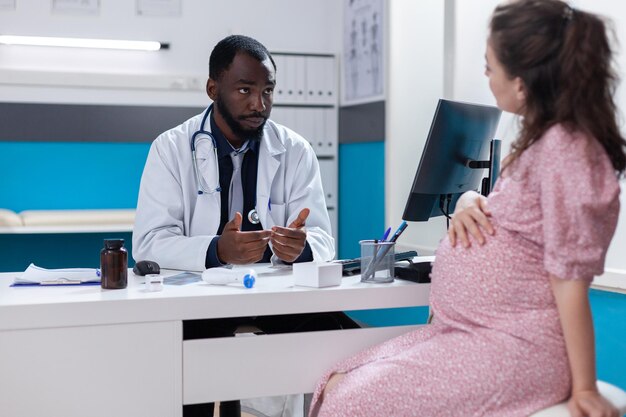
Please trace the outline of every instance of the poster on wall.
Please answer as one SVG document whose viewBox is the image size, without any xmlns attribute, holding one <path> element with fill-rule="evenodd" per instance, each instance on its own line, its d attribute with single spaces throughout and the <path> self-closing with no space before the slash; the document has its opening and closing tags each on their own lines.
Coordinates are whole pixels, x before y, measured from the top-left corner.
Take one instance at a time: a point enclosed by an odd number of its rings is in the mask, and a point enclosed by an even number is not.
<svg viewBox="0 0 626 417">
<path fill-rule="evenodd" d="M 100 0 L 52 0 L 52 13 L 69 14 L 74 14 L 95 15 L 99 14 L 100 4 Z"/>
<path fill-rule="evenodd" d="M 136 0 L 137 10 L 137 16 L 177 17 L 180 17 L 182 12 L 182 7 L 181 0 Z"/>
<path fill-rule="evenodd" d="M 15 10 L 16 6 L 16 0 L 0 0 L 0 11 L 6 11 Z"/>
<path fill-rule="evenodd" d="M 384 20 L 385 0 L 344 0 L 343 47 L 342 73 L 343 77 L 342 94 L 342 105 L 349 105 L 384 100 Z"/>
</svg>

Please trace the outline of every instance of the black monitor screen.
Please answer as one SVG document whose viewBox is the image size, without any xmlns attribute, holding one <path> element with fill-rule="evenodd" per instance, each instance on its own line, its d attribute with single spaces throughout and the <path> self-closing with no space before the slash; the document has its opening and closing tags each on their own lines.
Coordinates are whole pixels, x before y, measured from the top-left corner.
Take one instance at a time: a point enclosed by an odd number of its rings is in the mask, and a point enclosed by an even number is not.
<svg viewBox="0 0 626 417">
<path fill-rule="evenodd" d="M 484 175 L 484 169 L 473 169 L 468 166 L 468 161 L 486 161 L 490 159 L 490 146 L 498 125 L 501 113 L 496 107 L 457 102 L 440 99 L 435 113 L 403 216 L 403 220 L 416 221 L 426 221 L 431 217 L 443 215 L 442 204 L 448 198 L 449 212 L 453 211 L 455 202 L 461 194 L 467 191 L 480 189 L 481 182 Z"/>
</svg>

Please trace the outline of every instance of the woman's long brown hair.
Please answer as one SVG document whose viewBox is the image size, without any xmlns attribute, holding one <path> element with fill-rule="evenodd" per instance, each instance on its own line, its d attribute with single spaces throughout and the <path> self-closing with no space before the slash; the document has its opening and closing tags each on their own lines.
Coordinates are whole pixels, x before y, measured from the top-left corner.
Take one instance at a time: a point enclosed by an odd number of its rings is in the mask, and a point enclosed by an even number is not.
<svg viewBox="0 0 626 417">
<path fill-rule="evenodd" d="M 513 143 L 511 157 L 507 162 L 507 166 L 539 139 L 546 130 L 558 122 L 571 130 L 579 130 L 593 137 L 603 145 L 618 175 L 623 173 L 626 167 L 625 141 L 618 128 L 616 106 L 614 100 L 617 78 L 612 67 L 612 52 L 605 22 L 596 15 L 571 8 L 568 4 L 558 0 L 519 0 L 496 7 L 491 19 L 489 42 L 499 60 L 511 78 L 520 77 L 524 85 L 526 95 L 520 134 Z"/>
</svg>

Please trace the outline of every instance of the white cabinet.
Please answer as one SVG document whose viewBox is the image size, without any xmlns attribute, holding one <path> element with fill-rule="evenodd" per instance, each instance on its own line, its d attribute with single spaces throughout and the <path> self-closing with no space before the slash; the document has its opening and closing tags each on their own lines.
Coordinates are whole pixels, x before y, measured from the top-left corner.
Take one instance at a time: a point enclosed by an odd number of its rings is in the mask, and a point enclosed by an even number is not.
<svg viewBox="0 0 626 417">
<path fill-rule="evenodd" d="M 85 416 L 102 417 L 114 416 L 123 417 L 147 416 L 162 417 L 182 416 L 182 360 L 182 327 L 180 321 L 161 322 L 78 326 L 0 331 L 0 414 L 13 417 L 50 416 L 79 417 Z M 81 287 L 74 295 L 83 294 L 86 290 Z M 52 292 L 58 288 L 49 288 Z"/>
<path fill-rule="evenodd" d="M 334 237 L 337 241 L 338 229 L 337 219 L 338 201 L 338 92 L 337 81 L 338 67 L 335 55 L 273 52 L 272 55 L 277 67 L 276 74 L 277 83 L 274 94 L 274 105 L 271 118 L 275 121 L 288 127 L 300 134 L 310 143 L 319 159 L 323 185 Z"/>
<path fill-rule="evenodd" d="M 393 326 L 389 327 L 308 332 L 293 334 L 282 334 L 189 340 L 183 342 L 183 404 L 190 404 L 217 401 L 223 401 L 280 394 L 296 394 L 313 391 L 320 376 L 320 370 L 330 369 L 336 362 L 338 357 L 344 358 L 369 347 L 417 328 L 418 326 Z M 225 375 L 227 378 L 217 378 L 216 375 Z"/>
</svg>

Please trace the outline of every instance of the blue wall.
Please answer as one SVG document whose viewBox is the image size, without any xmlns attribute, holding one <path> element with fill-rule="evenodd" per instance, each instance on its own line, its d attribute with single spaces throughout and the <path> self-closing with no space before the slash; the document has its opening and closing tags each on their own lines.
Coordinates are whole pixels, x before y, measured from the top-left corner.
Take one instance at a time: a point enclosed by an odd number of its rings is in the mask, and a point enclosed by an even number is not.
<svg viewBox="0 0 626 417">
<path fill-rule="evenodd" d="M 365 239 L 376 239 L 381 237 L 385 230 L 385 190 L 384 186 L 385 166 L 384 142 L 349 143 L 339 145 L 339 241 L 338 254 L 339 258 L 354 258 L 360 256 L 359 241 Z"/>
<path fill-rule="evenodd" d="M 135 208 L 141 175 L 151 143 L 72 143 L 10 142 L 0 142 L 0 206 L 17 212 L 32 209 L 88 209 L 111 208 Z"/>
<path fill-rule="evenodd" d="M 384 142 L 343 143 L 339 145 L 339 238 L 338 257 L 343 259 L 360 257 L 359 240 L 380 238 L 386 229 L 385 220 L 385 159 Z M 428 314 L 428 307 L 413 307 L 408 308 L 355 311 L 347 312 L 352 318 L 371 326 L 386 326 L 416 324 L 425 324 Z M 398 225 L 388 225 L 394 228 Z"/>
<path fill-rule="evenodd" d="M 597 366 L 598 378 L 618 386 L 626 390 L 626 294 L 622 294 L 591 289 L 590 298 L 593 314 L 595 330 Z"/>
</svg>

